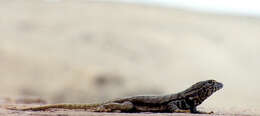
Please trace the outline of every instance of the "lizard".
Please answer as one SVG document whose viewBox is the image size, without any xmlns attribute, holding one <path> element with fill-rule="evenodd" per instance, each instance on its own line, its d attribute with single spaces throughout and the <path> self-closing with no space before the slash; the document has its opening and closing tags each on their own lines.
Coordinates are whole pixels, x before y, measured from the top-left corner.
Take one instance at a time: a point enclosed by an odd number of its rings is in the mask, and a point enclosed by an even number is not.
<svg viewBox="0 0 260 116">
<path fill-rule="evenodd" d="M 185 90 L 178 93 L 156 96 L 137 96 L 121 98 L 101 103 L 95 104 L 53 104 L 33 107 L 21 108 L 10 108 L 8 109 L 27 111 L 27 110 L 38 111 L 46 110 L 51 108 L 66 109 L 84 109 L 89 111 L 98 112 L 152 112 L 185 113 L 205 113 L 209 114 L 214 112 L 206 112 L 198 111 L 197 108 L 198 104 L 199 105 L 210 96 L 214 93 L 222 88 L 223 88 L 223 84 L 214 80 L 204 80 L 206 81 L 201 81 L 194 84 L 192 86 Z"/>
</svg>

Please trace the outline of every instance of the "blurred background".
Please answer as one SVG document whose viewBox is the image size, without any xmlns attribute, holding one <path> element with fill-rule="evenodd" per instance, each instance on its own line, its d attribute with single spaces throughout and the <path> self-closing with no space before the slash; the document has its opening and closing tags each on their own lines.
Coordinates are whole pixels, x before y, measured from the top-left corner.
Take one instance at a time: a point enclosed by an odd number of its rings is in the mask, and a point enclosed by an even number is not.
<svg viewBox="0 0 260 116">
<path fill-rule="evenodd" d="M 198 81 L 212 79 L 224 83 L 224 88 L 208 99 L 201 105 L 222 108 L 244 107 L 255 108 L 260 107 L 259 77 L 260 61 L 260 21 L 259 16 L 260 10 L 255 1 L 247 1 L 221 0 L 217 1 L 199 0 L 184 1 L 174 0 L 108 0 L 1 0 L 0 2 L 0 97 L 39 97 L 51 103 L 93 103 L 119 97 L 137 95 L 162 95 L 182 91 Z"/>
</svg>

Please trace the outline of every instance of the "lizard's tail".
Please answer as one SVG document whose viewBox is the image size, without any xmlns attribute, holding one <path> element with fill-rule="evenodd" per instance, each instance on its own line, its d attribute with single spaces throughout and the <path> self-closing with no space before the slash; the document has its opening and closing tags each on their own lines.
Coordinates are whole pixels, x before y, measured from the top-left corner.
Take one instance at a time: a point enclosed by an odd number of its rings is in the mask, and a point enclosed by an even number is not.
<svg viewBox="0 0 260 116">
<path fill-rule="evenodd" d="M 7 109 L 16 110 L 26 111 L 29 110 L 35 111 L 46 110 L 51 108 L 55 108 L 68 109 L 80 109 L 91 110 L 95 111 L 98 106 L 99 108 L 100 104 L 52 104 L 50 105 L 46 105 L 33 107 L 21 108 L 9 108 Z"/>
</svg>

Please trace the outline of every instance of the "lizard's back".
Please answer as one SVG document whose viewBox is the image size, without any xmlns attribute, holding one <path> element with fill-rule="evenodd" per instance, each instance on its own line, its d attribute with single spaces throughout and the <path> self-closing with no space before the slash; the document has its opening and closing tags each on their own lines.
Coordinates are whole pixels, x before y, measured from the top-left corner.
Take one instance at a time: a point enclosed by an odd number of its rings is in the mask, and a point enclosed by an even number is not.
<svg viewBox="0 0 260 116">
<path fill-rule="evenodd" d="M 136 96 L 123 98 L 117 99 L 110 101 L 108 102 L 113 102 L 122 103 L 128 101 L 129 101 L 135 104 L 162 104 L 170 101 L 171 100 L 178 99 L 179 95 L 178 97 L 178 94 L 170 94 L 172 95 L 156 96 Z"/>
</svg>

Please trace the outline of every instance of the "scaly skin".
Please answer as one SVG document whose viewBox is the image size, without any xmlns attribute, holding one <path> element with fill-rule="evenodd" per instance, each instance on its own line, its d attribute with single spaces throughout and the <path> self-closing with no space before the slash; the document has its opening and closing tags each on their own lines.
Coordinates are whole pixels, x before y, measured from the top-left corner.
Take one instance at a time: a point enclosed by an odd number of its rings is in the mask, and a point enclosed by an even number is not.
<svg viewBox="0 0 260 116">
<path fill-rule="evenodd" d="M 161 96 L 137 96 L 113 100 L 106 102 L 98 104 L 57 104 L 47 105 L 36 107 L 20 108 L 22 109 L 16 108 L 10 108 L 8 109 L 19 110 L 24 110 L 22 111 L 28 110 L 39 111 L 48 109 L 52 108 L 73 109 L 84 109 L 89 111 L 100 112 L 177 112 L 184 113 L 188 112 L 193 113 L 207 113 L 205 112 L 201 112 L 197 111 L 196 107 L 201 104 L 204 100 L 210 96 L 215 92 L 223 87 L 223 84 L 218 82 L 214 80 L 205 80 L 207 81 L 202 81 L 197 83 L 193 85 L 189 88 L 183 91 L 178 93 Z"/>
</svg>

